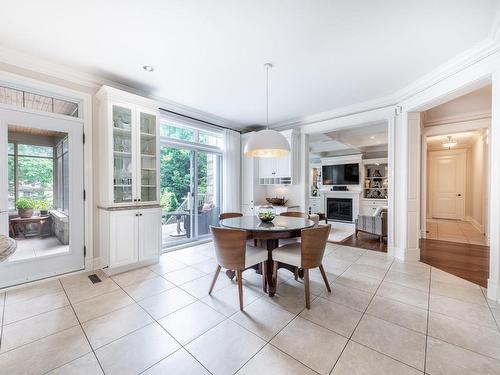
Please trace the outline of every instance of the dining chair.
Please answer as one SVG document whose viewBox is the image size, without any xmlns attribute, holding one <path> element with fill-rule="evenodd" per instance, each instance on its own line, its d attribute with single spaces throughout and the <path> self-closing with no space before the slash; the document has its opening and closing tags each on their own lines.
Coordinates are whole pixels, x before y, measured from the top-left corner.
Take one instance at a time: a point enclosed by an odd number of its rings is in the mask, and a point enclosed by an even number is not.
<svg viewBox="0 0 500 375">
<path fill-rule="evenodd" d="M 273 264 L 273 283 L 276 283 L 277 279 L 278 262 L 284 263 L 290 265 L 303 269 L 304 273 L 304 281 L 306 308 L 310 310 L 310 297 L 309 270 L 318 267 L 320 271 L 327 290 L 331 293 L 331 289 L 326 274 L 322 265 L 322 261 L 329 233 L 332 225 L 328 224 L 314 228 L 301 229 L 301 241 L 297 243 L 292 243 L 281 246 L 273 250 L 272 254 Z"/>
<path fill-rule="evenodd" d="M 227 213 L 223 213 L 219 214 L 219 221 L 222 220 L 230 218 L 242 217 L 243 215 L 241 213 L 233 212 L 225 212 Z"/>
<path fill-rule="evenodd" d="M 294 217 L 301 218 L 309 219 L 309 215 L 305 213 L 297 211 L 288 211 L 280 213 L 280 216 Z"/>
<path fill-rule="evenodd" d="M 265 292 L 267 289 L 267 284 L 266 273 L 267 269 L 266 264 L 268 257 L 268 250 L 248 245 L 246 240 L 247 234 L 245 230 L 223 228 L 211 226 L 210 229 L 212 233 L 214 243 L 217 262 L 217 266 L 208 294 L 211 294 L 216 283 L 219 274 L 222 267 L 231 270 L 236 271 L 239 297 L 240 310 L 243 310 L 243 295 L 242 274 L 244 270 L 258 264 L 262 264 L 262 285 Z"/>
</svg>

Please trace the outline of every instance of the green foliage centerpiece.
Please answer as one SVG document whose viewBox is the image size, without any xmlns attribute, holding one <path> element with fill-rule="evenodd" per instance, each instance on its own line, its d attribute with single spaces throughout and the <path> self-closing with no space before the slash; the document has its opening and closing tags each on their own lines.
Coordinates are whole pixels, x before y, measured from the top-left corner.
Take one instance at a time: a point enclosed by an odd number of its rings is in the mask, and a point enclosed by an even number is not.
<svg viewBox="0 0 500 375">
<path fill-rule="evenodd" d="M 259 219 L 263 222 L 271 222 L 275 217 L 276 216 L 274 207 L 269 205 L 270 206 L 261 206 L 259 209 L 258 215 Z"/>
</svg>

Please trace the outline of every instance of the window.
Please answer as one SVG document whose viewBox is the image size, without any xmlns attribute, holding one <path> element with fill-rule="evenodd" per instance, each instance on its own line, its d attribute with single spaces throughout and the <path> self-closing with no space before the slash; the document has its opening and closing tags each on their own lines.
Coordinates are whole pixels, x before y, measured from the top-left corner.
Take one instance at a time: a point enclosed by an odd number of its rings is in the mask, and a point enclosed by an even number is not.
<svg viewBox="0 0 500 375">
<path fill-rule="evenodd" d="M 14 143 L 8 143 L 8 209 L 11 210 L 15 209 L 15 176 L 14 172 L 15 168 L 14 163 Z"/>
<path fill-rule="evenodd" d="M 62 211 L 68 213 L 69 209 L 69 169 L 68 138 L 66 137 L 59 142 L 56 146 L 56 154 L 57 176 L 57 192 L 55 208 Z"/>
<path fill-rule="evenodd" d="M 51 204 L 53 200 L 53 147 L 49 146 L 45 146 L 21 144 L 17 144 L 17 151 L 14 156 L 17 171 L 16 175 L 16 182 L 15 186 L 17 191 L 16 199 L 26 197 L 38 200 L 46 200 Z"/>
<path fill-rule="evenodd" d="M 33 93 L 15 89 L 8 87 L 0 86 L 0 103 L 39 111 L 55 113 L 73 117 L 79 117 L 78 111 L 79 107 L 78 103 L 68 101 Z"/>
<path fill-rule="evenodd" d="M 222 134 L 218 132 L 212 132 L 208 131 L 181 125 L 162 121 L 160 128 L 160 133 L 161 137 L 170 138 L 188 142 L 193 143 L 198 143 L 204 145 L 213 146 L 218 148 L 222 148 Z"/>
<path fill-rule="evenodd" d="M 36 201 L 46 201 L 49 208 L 54 208 L 68 213 L 69 209 L 69 168 L 68 139 L 67 136 L 63 138 L 56 138 L 57 142 L 55 147 L 50 145 L 36 145 L 24 143 L 16 140 L 8 142 L 8 206 L 9 210 L 15 210 L 15 204 L 18 199 L 23 197 L 30 198 Z"/>
</svg>

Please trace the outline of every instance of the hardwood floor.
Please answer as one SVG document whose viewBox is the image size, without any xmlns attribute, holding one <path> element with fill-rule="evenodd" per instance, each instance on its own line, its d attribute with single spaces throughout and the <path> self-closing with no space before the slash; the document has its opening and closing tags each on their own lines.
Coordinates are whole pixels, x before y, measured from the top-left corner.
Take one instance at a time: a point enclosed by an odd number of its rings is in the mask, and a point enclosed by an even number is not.
<svg viewBox="0 0 500 375">
<path fill-rule="evenodd" d="M 364 249 L 378 251 L 383 252 L 387 252 L 387 243 L 385 238 L 384 243 L 380 243 L 378 236 L 372 235 L 366 233 L 359 232 L 357 239 L 354 234 L 345 239 L 339 243 L 346 246 L 358 247 Z"/>
<path fill-rule="evenodd" d="M 489 247 L 480 245 L 425 239 L 420 240 L 420 261 L 482 286 L 486 287 L 489 271 Z"/>
<path fill-rule="evenodd" d="M 420 242 L 421 256 L 420 260 L 422 262 L 477 284 L 486 288 L 487 281 L 489 274 L 489 254 L 490 250 L 488 246 L 427 239 L 422 239 Z M 343 245 L 357 247 L 365 249 L 383 252 L 387 252 L 387 243 L 380 244 L 377 236 L 373 236 L 365 233 L 359 233 L 357 238 L 353 235 L 340 242 Z"/>
</svg>

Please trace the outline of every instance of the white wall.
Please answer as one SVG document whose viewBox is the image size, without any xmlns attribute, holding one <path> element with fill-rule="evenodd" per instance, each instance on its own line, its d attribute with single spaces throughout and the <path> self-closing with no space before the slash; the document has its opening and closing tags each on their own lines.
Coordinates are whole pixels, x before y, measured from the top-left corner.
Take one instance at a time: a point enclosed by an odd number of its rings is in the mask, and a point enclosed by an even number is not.
<svg viewBox="0 0 500 375">
<path fill-rule="evenodd" d="M 484 233 L 486 205 L 485 207 L 487 196 L 486 192 L 487 170 L 487 146 L 484 137 L 479 135 L 470 150 L 470 167 L 468 174 L 470 179 L 469 212 L 465 214 L 470 217 L 472 224 L 476 226 L 477 229 Z"/>
</svg>

